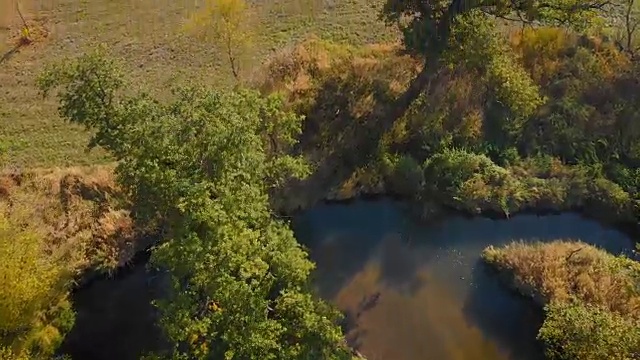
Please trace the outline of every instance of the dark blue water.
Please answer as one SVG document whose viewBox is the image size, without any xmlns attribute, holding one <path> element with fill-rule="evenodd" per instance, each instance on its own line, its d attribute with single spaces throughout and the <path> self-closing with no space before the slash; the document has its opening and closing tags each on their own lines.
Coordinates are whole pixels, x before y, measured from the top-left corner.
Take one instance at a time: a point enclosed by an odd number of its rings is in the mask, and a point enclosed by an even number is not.
<svg viewBox="0 0 640 360">
<path fill-rule="evenodd" d="M 421 226 L 410 219 L 399 204 L 391 201 L 371 202 L 357 202 L 346 205 L 320 205 L 304 213 L 293 222 L 297 238 L 309 248 L 317 267 L 314 277 L 318 293 L 347 313 L 348 341 L 371 360 L 445 360 L 542 359 L 541 351 L 535 337 L 542 319 L 541 311 L 530 302 L 505 288 L 480 260 L 481 251 L 488 245 L 500 246 L 514 240 L 547 241 L 558 239 L 575 239 L 599 246 L 617 254 L 631 248 L 631 242 L 625 235 L 573 214 L 540 217 L 529 215 L 517 216 L 509 220 L 450 218 L 438 225 Z"/>
</svg>

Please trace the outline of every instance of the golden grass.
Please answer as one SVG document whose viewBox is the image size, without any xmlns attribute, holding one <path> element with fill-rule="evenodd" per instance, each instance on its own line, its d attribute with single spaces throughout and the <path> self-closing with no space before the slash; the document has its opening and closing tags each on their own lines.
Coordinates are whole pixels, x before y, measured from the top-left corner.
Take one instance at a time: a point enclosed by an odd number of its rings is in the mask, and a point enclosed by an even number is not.
<svg viewBox="0 0 640 360">
<path fill-rule="evenodd" d="M 634 290 L 640 275 L 640 263 L 624 258 L 616 257 L 602 250 L 578 241 L 560 240 L 549 243 L 532 243 L 515 242 L 501 248 L 487 247 L 483 253 L 483 258 L 490 264 L 511 276 L 515 287 L 527 295 L 533 296 L 545 304 L 553 302 L 566 302 L 576 299 L 588 304 L 599 306 L 628 317 L 640 320 L 640 295 Z"/>
<path fill-rule="evenodd" d="M 135 234 L 129 214 L 118 205 L 123 200 L 114 181 L 112 165 L 104 166 L 44 169 L 36 169 L 22 172 L 14 170 L 6 170 L 0 173 L 0 209 L 15 223 L 28 227 L 47 240 L 48 251 L 58 251 L 71 255 L 68 260 L 78 272 L 93 267 L 109 270 L 121 265 L 130 260 L 136 249 Z"/>
</svg>

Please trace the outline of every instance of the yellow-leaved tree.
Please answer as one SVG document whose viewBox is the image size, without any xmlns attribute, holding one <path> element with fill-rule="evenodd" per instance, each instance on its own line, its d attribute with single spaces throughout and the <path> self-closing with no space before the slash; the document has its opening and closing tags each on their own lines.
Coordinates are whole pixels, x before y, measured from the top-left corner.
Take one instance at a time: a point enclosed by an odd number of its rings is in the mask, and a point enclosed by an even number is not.
<svg viewBox="0 0 640 360">
<path fill-rule="evenodd" d="M 203 40 L 209 41 L 213 41 L 214 45 L 223 51 L 228 61 L 233 75 L 236 80 L 240 80 L 240 74 L 242 62 L 248 54 L 250 48 L 252 36 L 251 19 L 249 8 L 244 0 L 207 0 L 203 8 L 192 15 L 185 26 L 186 30 Z"/>
<path fill-rule="evenodd" d="M 68 297 L 69 274 L 62 261 L 45 248 L 43 238 L 36 233 L 25 229 L 8 216 L 6 211 L 0 207 L 0 360 L 28 358 L 33 359 L 48 358 L 59 345 L 65 334 L 73 326 L 74 316 Z"/>
</svg>

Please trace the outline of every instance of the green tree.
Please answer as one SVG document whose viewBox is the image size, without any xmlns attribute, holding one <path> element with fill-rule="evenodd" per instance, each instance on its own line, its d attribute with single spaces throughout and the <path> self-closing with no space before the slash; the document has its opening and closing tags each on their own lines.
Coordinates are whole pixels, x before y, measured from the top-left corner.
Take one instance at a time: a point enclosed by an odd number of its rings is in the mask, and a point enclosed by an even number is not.
<svg viewBox="0 0 640 360">
<path fill-rule="evenodd" d="M 546 317 L 537 337 L 545 344 L 547 357 L 553 360 L 581 359 L 588 360 L 627 360 L 640 359 L 640 327 L 632 320 L 625 319 L 620 315 L 592 305 L 576 303 L 552 303 L 546 307 Z"/>
<path fill-rule="evenodd" d="M 520 68 L 504 43 L 506 39 L 496 30 L 494 20 L 498 18 L 528 23 L 568 26 L 579 30 L 587 28 L 599 19 L 598 14 L 611 3 L 607 0 L 551 0 L 547 1 L 533 0 L 522 1 L 488 0 L 387 0 L 381 15 L 387 23 L 398 26 L 402 33 L 406 50 L 423 58 L 424 64 L 423 69 L 411 82 L 407 90 L 397 100 L 384 116 L 390 121 L 400 118 L 411 104 L 422 92 L 433 79 L 445 59 L 450 65 L 459 61 L 468 62 L 467 58 L 474 59 L 489 76 L 495 78 L 499 96 L 511 101 L 517 98 L 515 110 L 526 117 L 540 102 L 537 95 L 529 99 L 534 89 L 528 75 Z"/>
<path fill-rule="evenodd" d="M 135 204 L 134 215 L 141 224 L 157 224 L 166 238 L 153 253 L 152 263 L 170 272 L 171 288 L 167 296 L 156 303 L 162 314 L 161 323 L 168 336 L 176 345 L 172 354 L 173 358 L 276 359 L 344 359 L 351 357 L 337 323 L 340 314 L 320 300 L 313 298 L 308 290 L 308 277 L 313 266 L 286 223 L 274 218 L 269 207 L 269 190 L 290 176 L 303 177 L 309 172 L 302 159 L 287 155 L 301 129 L 301 117 L 282 110 L 282 101 L 277 97 L 264 98 L 252 91 L 220 92 L 202 89 L 183 89 L 175 92 L 175 101 L 165 105 L 146 95 L 125 98 L 116 96 L 122 83 L 112 63 L 97 53 L 48 71 L 40 80 L 43 91 L 59 88 L 60 112 L 64 118 L 96 131 L 92 142 L 110 150 L 119 161 L 117 173 L 120 182 Z"/>
</svg>

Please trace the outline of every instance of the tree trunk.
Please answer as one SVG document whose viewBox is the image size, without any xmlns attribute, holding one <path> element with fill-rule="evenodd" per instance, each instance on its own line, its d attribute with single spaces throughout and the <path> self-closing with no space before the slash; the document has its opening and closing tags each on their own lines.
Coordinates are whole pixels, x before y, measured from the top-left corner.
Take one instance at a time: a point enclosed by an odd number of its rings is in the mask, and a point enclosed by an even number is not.
<svg viewBox="0 0 640 360">
<path fill-rule="evenodd" d="M 418 74 L 410 83 L 408 87 L 393 103 L 389 105 L 386 111 L 384 111 L 380 123 L 384 125 L 386 131 L 390 129 L 393 126 L 394 122 L 403 116 L 411 105 L 421 94 L 428 86 L 436 75 L 437 74 L 436 67 L 439 61 L 439 56 L 434 54 L 434 56 L 431 56 L 426 60 L 423 68 Z"/>
<path fill-rule="evenodd" d="M 381 123 L 385 126 L 385 131 L 390 129 L 395 121 L 403 116 L 411 105 L 428 86 L 435 76 L 437 76 L 437 68 L 443 52 L 447 46 L 454 18 L 470 10 L 474 6 L 475 2 L 460 0 L 452 0 L 449 6 L 446 10 L 437 26 L 435 31 L 437 38 L 432 48 L 430 49 L 431 53 L 426 56 L 423 69 L 420 72 L 410 83 L 407 89 L 394 103 L 389 106 L 388 110 L 384 112 Z"/>
</svg>

